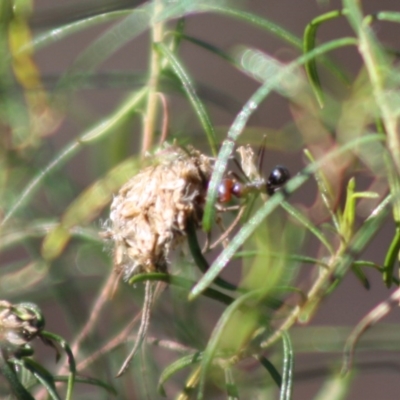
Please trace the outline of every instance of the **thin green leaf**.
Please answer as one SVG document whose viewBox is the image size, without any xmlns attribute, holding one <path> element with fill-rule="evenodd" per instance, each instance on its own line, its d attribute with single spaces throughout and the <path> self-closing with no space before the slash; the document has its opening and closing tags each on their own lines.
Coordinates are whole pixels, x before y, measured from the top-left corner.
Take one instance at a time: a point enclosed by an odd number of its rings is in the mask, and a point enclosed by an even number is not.
<svg viewBox="0 0 400 400">
<path fill-rule="evenodd" d="M 373 268 L 379 271 L 382 271 L 383 267 L 378 264 L 374 262 L 363 260 L 358 260 L 354 262 L 353 265 L 355 265 L 359 267 L 366 267 Z"/>
<path fill-rule="evenodd" d="M 351 266 L 357 255 L 358 255 L 362 252 L 366 245 L 378 231 L 382 226 L 389 212 L 387 207 L 379 210 L 379 212 L 370 217 L 365 221 L 363 225 L 354 236 L 350 244 L 341 258 L 338 265 L 336 269 L 336 277 L 340 280 Z"/>
<path fill-rule="evenodd" d="M 369 290 L 370 288 L 370 284 L 368 279 L 358 264 L 354 263 L 353 263 L 351 268 L 356 277 L 357 277 L 365 289 Z"/>
<path fill-rule="evenodd" d="M 129 15 L 119 22 L 115 24 L 109 29 L 101 35 L 80 54 L 72 65 L 60 79 L 59 84 L 59 88 L 65 88 L 68 84 L 70 77 L 78 72 L 91 72 L 120 48 L 150 27 L 153 11 L 153 4 L 148 2 L 143 5 L 135 9 L 130 11 Z"/>
<path fill-rule="evenodd" d="M 235 58 L 230 55 L 223 50 L 209 43 L 194 37 L 185 34 L 181 34 L 178 36 L 182 39 L 192 43 L 200 47 L 209 51 L 209 52 L 214 54 L 227 61 L 233 65 L 237 65 Z"/>
<path fill-rule="evenodd" d="M 307 228 L 313 235 L 317 237 L 330 253 L 330 254 L 334 254 L 334 250 L 322 232 L 303 214 L 297 209 L 289 203 L 284 200 L 281 205 L 289 214 L 295 218 Z"/>
<path fill-rule="evenodd" d="M 373 96 L 387 135 L 387 147 L 396 166 L 397 172 L 400 173 L 400 138 L 398 134 L 399 127 L 398 112 L 398 101 L 393 101 L 392 90 L 387 90 L 391 71 L 390 63 L 382 47 L 379 43 L 374 33 L 369 24 L 365 23 L 360 4 L 358 0 L 342 0 L 347 12 L 347 16 L 351 25 L 358 36 L 359 42 L 358 48 L 364 62 L 372 87 Z"/>
<path fill-rule="evenodd" d="M 90 377 L 86 377 L 77 375 L 75 378 L 75 382 L 77 383 L 81 383 L 90 385 L 98 387 L 106 390 L 107 392 L 116 396 L 118 393 L 114 387 L 102 381 L 102 380 Z M 68 382 L 70 378 L 69 376 L 55 376 L 54 378 L 55 382 Z"/>
<path fill-rule="evenodd" d="M 387 287 L 391 286 L 393 279 L 393 275 L 395 266 L 399 259 L 400 245 L 400 226 L 396 226 L 395 234 L 391 242 L 388 250 L 385 256 L 384 262 L 383 264 L 384 266 L 383 279 Z"/>
<path fill-rule="evenodd" d="M 385 163 L 388 174 L 388 179 L 392 203 L 392 209 L 393 217 L 396 227 L 396 231 L 384 260 L 384 268 L 383 279 L 387 286 L 390 287 L 393 280 L 393 274 L 396 262 L 399 260 L 400 242 L 400 178 L 396 172 L 394 164 L 388 155 L 385 155 Z"/>
<path fill-rule="evenodd" d="M 355 218 L 356 210 L 356 197 L 354 196 L 355 192 L 355 186 L 356 184 L 354 176 L 348 181 L 346 196 L 346 200 L 343 212 L 340 218 L 340 230 L 339 232 L 345 243 L 346 243 L 351 239 L 353 235 Z"/>
<path fill-rule="evenodd" d="M 281 388 L 282 382 L 282 378 L 280 374 L 273 364 L 266 358 L 263 356 L 256 356 L 256 358 L 260 363 L 268 372 L 271 376 L 275 383 L 277 384 L 278 388 Z"/>
<path fill-rule="evenodd" d="M 259 256 L 264 254 L 274 258 L 284 259 L 290 261 L 295 261 L 315 265 L 319 265 L 327 269 L 328 265 L 324 262 L 315 258 L 306 256 L 294 254 L 286 254 L 270 252 L 266 253 L 262 251 L 256 250 L 248 250 L 246 251 L 239 251 L 231 258 L 233 259 L 250 257 Z"/>
<path fill-rule="evenodd" d="M 279 25 L 263 17 L 238 9 L 236 9 L 230 5 L 229 6 L 217 5 L 209 6 L 209 11 L 216 11 L 228 16 L 230 16 L 251 24 L 269 32 L 280 39 L 300 50 L 304 47 L 301 39 L 286 29 Z M 321 60 L 330 72 L 341 81 L 349 85 L 349 79 L 338 66 L 334 65 L 328 58 L 321 56 Z"/>
<path fill-rule="evenodd" d="M 41 337 L 51 343 L 55 342 L 64 350 L 67 356 L 68 363 L 70 372 L 68 382 L 67 389 L 66 400 L 72 400 L 72 392 L 74 387 L 76 371 L 76 365 L 74 357 L 71 349 L 67 342 L 61 337 L 55 334 L 45 331 L 41 331 Z"/>
<path fill-rule="evenodd" d="M 198 0 L 194 2 L 190 0 L 179 0 L 171 4 L 163 5 L 161 12 L 157 3 L 150 1 L 132 10 L 126 18 L 115 24 L 100 36 L 79 55 L 73 64 L 60 80 L 60 88 L 64 87 L 68 85 L 69 77 L 77 72 L 85 71 L 88 72 L 92 71 L 109 58 L 119 49 L 155 24 L 181 17 L 194 12 L 206 12 L 210 3 L 218 2 L 207 0 Z"/>
<path fill-rule="evenodd" d="M 184 36 L 184 32 L 186 24 L 186 20 L 185 17 L 180 17 L 176 23 L 176 25 L 174 30 L 172 33 L 174 36 L 171 43 L 169 48 L 170 48 L 173 53 L 177 53 L 181 44 L 183 36 Z"/>
<path fill-rule="evenodd" d="M 194 282 L 180 277 L 171 275 L 167 273 L 144 273 L 135 275 L 129 280 L 129 284 L 132 286 L 140 282 L 153 281 L 161 281 L 178 287 L 187 290 L 194 285 Z M 235 299 L 212 288 L 209 288 L 203 292 L 205 296 L 218 301 L 222 303 L 227 305 L 231 304 Z"/>
<path fill-rule="evenodd" d="M 203 273 L 206 273 L 209 268 L 209 264 L 203 255 L 197 239 L 196 231 L 193 220 L 189 220 L 187 225 L 186 230 L 188 241 L 189 248 L 193 258 L 196 264 Z M 237 286 L 230 283 L 219 277 L 214 280 L 214 283 L 222 288 L 229 290 L 238 290 Z"/>
<path fill-rule="evenodd" d="M 57 392 L 54 381 L 54 377 L 41 365 L 29 358 L 25 358 L 21 360 L 13 359 L 9 361 L 21 367 L 26 369 L 31 372 L 36 379 L 45 387 L 49 395 L 52 400 L 62 400 Z"/>
<path fill-rule="evenodd" d="M 163 385 L 175 374 L 181 370 L 189 366 L 194 365 L 198 363 L 202 360 L 202 355 L 199 351 L 198 353 L 188 355 L 180 358 L 167 366 L 163 371 L 160 376 L 158 384 L 158 391 L 166 398 L 166 394 Z"/>
<path fill-rule="evenodd" d="M 375 19 L 382 21 L 386 21 L 400 23 L 400 14 L 399 12 L 391 11 L 379 11 L 381 12 L 377 12 L 374 16 Z"/>
<path fill-rule="evenodd" d="M 18 146 L 29 141 L 31 133 L 28 111 L 22 93 L 17 93 L 15 89 L 17 86 L 16 78 L 12 66 L 12 57 L 9 45 L 10 35 L 9 26 L 13 19 L 13 3 L 10 1 L 2 1 L 0 4 L 0 52 L 2 60 L 0 64 L 0 88 L 2 95 L 2 102 L 1 115 L 3 124 L 9 124 L 11 131 L 11 139 L 14 145 Z"/>
<path fill-rule="evenodd" d="M 237 9 L 230 5 L 228 6 L 214 4 L 209 6 L 209 10 L 221 13 L 221 14 L 236 18 L 245 22 L 266 30 L 287 43 L 290 44 L 299 49 L 301 49 L 302 45 L 302 41 L 296 35 L 285 29 L 281 26 L 269 20 L 258 15 L 247 12 L 243 10 Z"/>
<path fill-rule="evenodd" d="M 336 10 L 324 14 L 317 17 L 312 20 L 306 27 L 304 32 L 303 41 L 303 52 L 306 53 L 313 50 L 315 48 L 317 31 L 321 24 L 328 21 L 343 16 L 343 10 Z M 311 86 L 313 90 L 317 100 L 322 109 L 324 105 L 324 95 L 320 81 L 317 69 L 316 58 L 312 58 L 314 59 L 309 60 L 305 65 L 306 72 L 311 83 Z"/>
<path fill-rule="evenodd" d="M 33 221 L 30 221 L 29 224 L 22 226 L 10 226 L 9 230 L 6 229 L 1 232 L 0 239 L 0 250 L 5 250 L 14 246 L 20 245 L 21 242 L 30 238 L 40 238 L 46 235 L 50 231 L 51 231 L 57 227 L 59 223 L 52 220 L 42 221 L 44 220 L 37 220 Z M 85 239 L 90 241 L 103 243 L 103 239 L 101 239 L 96 229 L 77 226 L 71 229 L 71 235 Z"/>
<path fill-rule="evenodd" d="M 336 373 L 328 377 L 323 385 L 313 400 L 343 400 L 348 399 L 349 392 L 355 376 L 355 374 L 348 374 L 345 376 Z"/>
<path fill-rule="evenodd" d="M 40 33 L 33 38 L 32 45 L 36 51 L 51 44 L 55 43 L 73 34 L 100 24 L 109 22 L 119 18 L 124 17 L 132 13 L 132 10 L 118 10 L 97 15 L 77 21 L 55 28 Z M 25 49 L 21 49 L 22 52 Z"/>
<path fill-rule="evenodd" d="M 235 382 L 231 367 L 228 367 L 224 369 L 225 381 L 226 391 L 228 396 L 228 400 L 238 400 L 239 398 L 239 393 L 238 388 Z"/>
<path fill-rule="evenodd" d="M 205 132 L 213 155 L 216 155 L 217 149 L 215 131 L 208 113 L 205 107 L 197 95 L 193 84 L 188 74 L 182 64 L 174 54 L 162 43 L 156 43 L 154 46 L 169 62 L 175 73 L 182 83 L 182 86 L 194 109 L 196 114 L 198 117 Z"/>
<path fill-rule="evenodd" d="M 35 400 L 33 396 L 29 393 L 21 383 L 16 374 L 14 370 L 10 367 L 9 363 L 5 359 L 3 354 L 3 350 L 0 350 L 0 373 L 7 381 L 10 387 L 11 393 L 17 400 Z"/>
<path fill-rule="evenodd" d="M 292 343 L 288 332 L 284 332 L 282 336 L 283 344 L 283 353 L 284 357 L 283 360 L 283 364 L 282 383 L 280 393 L 280 400 L 291 400 L 292 398 L 293 379 L 294 361 L 294 355 Z"/>
<path fill-rule="evenodd" d="M 333 190 L 328 180 L 321 170 L 317 170 L 314 175 L 318 186 L 319 192 L 324 203 L 331 217 L 333 223 L 337 232 L 340 232 L 340 226 L 338 218 L 334 210 L 335 201 L 335 197 L 333 193 Z M 304 153 L 310 162 L 315 162 L 315 159 L 309 150 L 305 148 Z"/>
<path fill-rule="evenodd" d="M 275 88 L 285 77 L 289 76 L 300 66 L 319 55 L 323 54 L 331 50 L 356 43 L 355 39 L 351 38 L 345 38 L 329 42 L 316 48 L 308 53 L 299 57 L 289 64 L 284 66 L 276 76 L 271 77 L 260 87 L 256 91 L 245 104 L 240 112 L 236 117 L 227 134 L 227 138 L 222 145 L 217 159 L 209 186 L 203 218 L 203 228 L 206 232 L 210 231 L 215 213 L 214 207 L 217 197 L 217 190 L 227 167 L 228 160 L 232 153 L 235 146 L 235 142 L 242 132 L 251 116 L 262 102 Z"/>
<path fill-rule="evenodd" d="M 204 397 L 204 389 L 206 377 L 215 355 L 223 333 L 227 324 L 233 316 L 247 301 L 259 299 L 261 293 L 260 289 L 243 295 L 238 298 L 230 305 L 226 308 L 214 328 L 203 355 L 199 385 L 198 400 L 202 400 Z"/>
</svg>

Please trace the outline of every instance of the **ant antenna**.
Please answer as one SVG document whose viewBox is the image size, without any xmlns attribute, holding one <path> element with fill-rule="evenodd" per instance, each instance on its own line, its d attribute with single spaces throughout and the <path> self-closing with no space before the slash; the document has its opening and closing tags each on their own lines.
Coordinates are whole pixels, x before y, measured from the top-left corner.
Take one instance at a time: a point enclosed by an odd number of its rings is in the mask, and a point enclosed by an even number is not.
<svg viewBox="0 0 400 400">
<path fill-rule="evenodd" d="M 267 134 L 264 134 L 263 137 L 261 144 L 258 151 L 257 157 L 259 161 L 258 166 L 258 170 L 261 176 L 263 174 L 261 173 L 262 169 L 265 152 L 267 138 Z"/>
<path fill-rule="evenodd" d="M 238 169 L 240 173 L 244 178 L 247 182 L 250 182 L 250 180 L 248 176 L 246 174 L 238 160 L 235 158 L 233 158 L 233 161 L 235 165 Z"/>
</svg>

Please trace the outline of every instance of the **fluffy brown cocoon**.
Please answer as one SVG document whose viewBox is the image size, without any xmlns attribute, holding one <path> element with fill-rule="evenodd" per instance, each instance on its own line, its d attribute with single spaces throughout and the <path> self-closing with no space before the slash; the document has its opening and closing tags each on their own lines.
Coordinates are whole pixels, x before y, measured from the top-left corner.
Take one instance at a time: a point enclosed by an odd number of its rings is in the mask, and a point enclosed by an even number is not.
<svg viewBox="0 0 400 400">
<path fill-rule="evenodd" d="M 114 252 L 114 262 L 117 273 L 122 273 L 125 279 L 129 279 L 133 274 L 145 272 L 167 271 L 169 252 L 185 240 L 187 224 L 190 218 L 199 226 L 202 216 L 207 188 L 211 173 L 211 165 L 209 157 L 192 148 L 183 149 L 173 145 L 168 145 L 160 150 L 153 156 L 152 165 L 146 167 L 126 183 L 115 197 L 111 205 L 110 215 L 111 225 L 106 234 L 115 243 Z"/>
</svg>

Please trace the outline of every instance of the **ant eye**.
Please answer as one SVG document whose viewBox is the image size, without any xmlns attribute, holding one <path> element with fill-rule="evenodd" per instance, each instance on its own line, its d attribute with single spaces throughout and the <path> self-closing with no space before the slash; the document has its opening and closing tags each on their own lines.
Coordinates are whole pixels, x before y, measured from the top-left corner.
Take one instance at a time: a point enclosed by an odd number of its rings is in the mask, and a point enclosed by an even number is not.
<svg viewBox="0 0 400 400">
<path fill-rule="evenodd" d="M 271 172 L 268 179 L 266 186 L 267 186 L 267 193 L 270 195 L 274 194 L 277 190 L 285 184 L 290 178 L 290 174 L 289 170 L 285 167 L 280 165 L 277 165 Z"/>
</svg>

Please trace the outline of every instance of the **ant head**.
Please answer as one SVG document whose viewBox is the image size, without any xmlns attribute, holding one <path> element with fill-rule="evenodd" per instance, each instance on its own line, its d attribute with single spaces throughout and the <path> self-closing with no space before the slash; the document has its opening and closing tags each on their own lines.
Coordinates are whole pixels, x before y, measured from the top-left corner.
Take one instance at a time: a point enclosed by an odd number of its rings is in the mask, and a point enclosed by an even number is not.
<svg viewBox="0 0 400 400">
<path fill-rule="evenodd" d="M 266 187 L 268 195 L 272 195 L 290 179 L 290 175 L 289 170 L 285 167 L 277 164 L 271 172 L 268 178 L 266 185 Z"/>
</svg>

